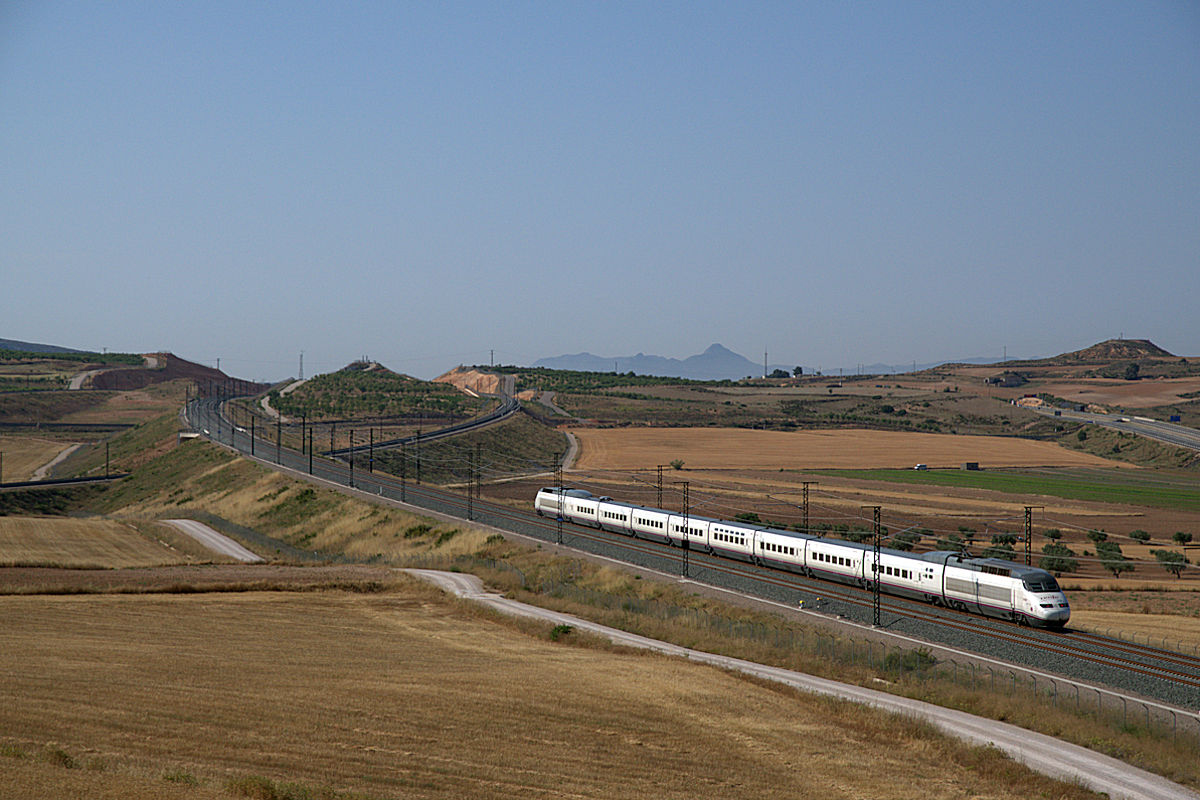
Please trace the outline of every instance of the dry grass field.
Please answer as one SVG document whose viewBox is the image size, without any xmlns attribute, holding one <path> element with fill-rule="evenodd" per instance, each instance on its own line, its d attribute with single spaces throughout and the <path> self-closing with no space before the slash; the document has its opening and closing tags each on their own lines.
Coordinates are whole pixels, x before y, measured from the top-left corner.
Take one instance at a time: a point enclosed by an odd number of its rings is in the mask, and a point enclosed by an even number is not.
<svg viewBox="0 0 1200 800">
<path fill-rule="evenodd" d="M 228 560 L 203 548 L 192 540 L 167 526 L 151 523 L 133 523 L 108 519 L 80 519 L 57 517 L 18 517 L 0 516 L 0 565 L 5 566 L 111 569 L 186 563 L 197 560 Z"/>
<path fill-rule="evenodd" d="M 7 634 L 0 653 L 0 795 L 6 798 L 65 796 L 148 798 L 352 796 L 362 798 L 665 797 L 911 798 L 917 786 L 923 798 L 1091 797 L 1076 787 L 1048 782 L 986 749 L 960 746 L 915 723 L 770 687 L 683 661 L 552 643 L 540 628 L 531 635 L 406 580 L 380 595 L 345 592 L 0 597 L 0 626 Z M 268 781 L 300 786 L 288 794 L 245 791 Z"/>
<path fill-rule="evenodd" d="M 3 455 L 1 482 L 16 482 L 32 480 L 36 470 L 52 461 L 58 455 L 71 446 L 71 442 L 32 436 L 0 436 L 0 451 Z"/>
<path fill-rule="evenodd" d="M 150 386 L 139 390 L 107 392 L 105 401 L 101 404 L 65 415 L 58 421 L 77 424 L 98 423 L 141 423 L 181 407 L 186 394 L 188 383 L 180 379 Z"/>
<path fill-rule="evenodd" d="M 1044 466 L 1113 467 L 1119 464 L 1089 454 L 1067 450 L 1052 443 L 1014 438 L 858 430 L 797 431 L 791 432 L 712 428 L 636 428 L 572 429 L 582 448 L 575 466 L 580 469 L 628 469 L 647 468 L 682 458 L 689 469 L 735 469 L 906 468 L 922 462 L 931 467 L 958 467 L 964 462 L 977 462 L 984 467 Z"/>
</svg>

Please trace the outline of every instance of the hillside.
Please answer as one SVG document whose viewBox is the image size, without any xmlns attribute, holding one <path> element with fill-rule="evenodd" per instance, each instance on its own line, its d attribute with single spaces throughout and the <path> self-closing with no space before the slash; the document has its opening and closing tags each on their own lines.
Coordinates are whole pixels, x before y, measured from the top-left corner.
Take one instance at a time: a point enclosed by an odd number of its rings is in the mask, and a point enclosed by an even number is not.
<svg viewBox="0 0 1200 800">
<path fill-rule="evenodd" d="M 11 340 L 0 338 L 0 350 L 5 350 L 34 353 L 83 353 L 88 351 L 84 351 L 53 345 L 34 343 L 16 340 Z"/>
<path fill-rule="evenodd" d="M 468 396 L 449 383 L 430 382 L 393 372 L 377 362 L 355 362 L 338 371 L 313 377 L 286 394 L 276 391 L 270 393 L 270 406 L 286 416 L 296 418 L 306 416 L 309 422 L 350 419 L 413 419 L 457 421 L 468 418 L 489 408 L 494 401 Z"/>
<path fill-rule="evenodd" d="M 1144 339 L 1111 339 L 1080 350 L 1063 354 L 1053 359 L 1062 362 L 1078 362 L 1099 363 L 1134 360 L 1146 358 L 1174 358 L 1173 354 Z"/>
</svg>

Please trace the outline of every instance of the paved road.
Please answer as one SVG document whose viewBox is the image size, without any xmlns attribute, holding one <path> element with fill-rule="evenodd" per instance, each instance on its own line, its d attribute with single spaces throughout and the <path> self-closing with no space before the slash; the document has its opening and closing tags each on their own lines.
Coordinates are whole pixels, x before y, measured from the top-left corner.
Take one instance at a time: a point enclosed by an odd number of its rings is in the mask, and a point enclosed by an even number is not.
<svg viewBox="0 0 1200 800">
<path fill-rule="evenodd" d="M 1089 423 L 1116 430 L 1132 433 L 1172 445 L 1200 451 L 1200 431 L 1181 425 L 1130 415 L 1092 413 L 1045 407 L 1032 409 L 1038 413 L 1048 416 L 1058 416 L 1064 419 Z"/>
<path fill-rule="evenodd" d="M 565 624 L 603 636 L 618 644 L 661 652 L 779 682 L 803 691 L 832 696 L 900 714 L 923 718 L 948 734 L 978 745 L 993 745 L 1037 772 L 1069 781 L 1076 781 L 1090 789 L 1128 800 L 1197 800 L 1200 796 L 1175 783 L 1099 753 L 1018 727 L 917 701 L 792 671 L 698 651 L 624 632 L 569 615 L 523 604 L 483 590 L 481 581 L 473 575 L 425 570 L 406 570 L 458 596 L 471 599 L 511 615 L 539 619 L 556 624 Z"/>
<path fill-rule="evenodd" d="M 172 519 L 165 522 L 195 539 L 213 551 L 233 558 L 243 562 L 252 563 L 265 561 L 261 557 L 244 547 L 239 543 L 201 523 L 190 519 Z"/>
</svg>

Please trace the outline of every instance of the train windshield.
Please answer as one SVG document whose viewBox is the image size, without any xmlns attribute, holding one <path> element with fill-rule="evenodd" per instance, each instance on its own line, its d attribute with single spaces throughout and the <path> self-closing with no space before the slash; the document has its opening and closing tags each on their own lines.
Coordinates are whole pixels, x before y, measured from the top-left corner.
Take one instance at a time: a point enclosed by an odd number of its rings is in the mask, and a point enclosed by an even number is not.
<svg viewBox="0 0 1200 800">
<path fill-rule="evenodd" d="M 1059 592 L 1060 588 L 1055 579 L 1049 575 L 1030 578 L 1028 578 L 1023 581 L 1025 587 L 1028 591 L 1036 593 L 1042 593 Z"/>
</svg>

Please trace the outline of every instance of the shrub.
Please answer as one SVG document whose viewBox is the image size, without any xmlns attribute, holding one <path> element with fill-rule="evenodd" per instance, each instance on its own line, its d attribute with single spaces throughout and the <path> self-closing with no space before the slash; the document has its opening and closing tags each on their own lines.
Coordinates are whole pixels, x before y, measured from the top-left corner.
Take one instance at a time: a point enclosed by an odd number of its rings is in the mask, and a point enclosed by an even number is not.
<svg viewBox="0 0 1200 800">
<path fill-rule="evenodd" d="M 162 779 L 167 782 L 194 786 L 199 784 L 198 779 L 189 772 L 181 769 L 174 769 L 163 772 Z"/>
<path fill-rule="evenodd" d="M 40 759 L 41 761 L 68 769 L 75 769 L 78 765 L 74 758 L 60 748 L 56 747 L 47 747 L 42 753 Z"/>
<path fill-rule="evenodd" d="M 1151 536 L 1146 530 L 1136 529 L 1129 533 L 1130 538 L 1143 543 L 1150 541 Z"/>
<path fill-rule="evenodd" d="M 557 641 L 561 638 L 571 633 L 573 629 L 572 626 L 564 624 L 555 625 L 550 631 L 549 638 L 553 641 Z"/>
<path fill-rule="evenodd" d="M 887 670 L 895 672 L 922 672 L 937 664 L 937 659 L 925 648 L 901 652 L 891 652 L 885 657 L 884 666 Z"/>
</svg>

